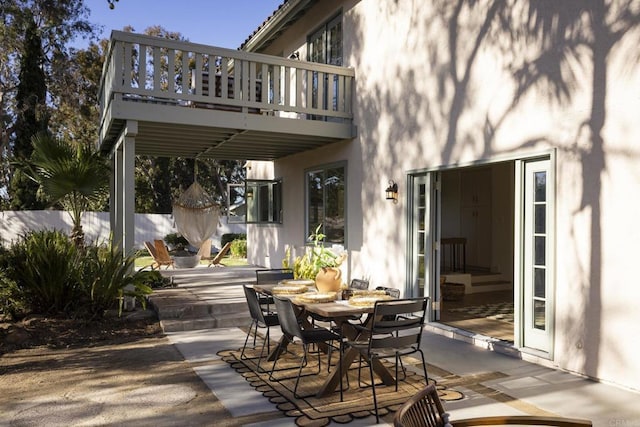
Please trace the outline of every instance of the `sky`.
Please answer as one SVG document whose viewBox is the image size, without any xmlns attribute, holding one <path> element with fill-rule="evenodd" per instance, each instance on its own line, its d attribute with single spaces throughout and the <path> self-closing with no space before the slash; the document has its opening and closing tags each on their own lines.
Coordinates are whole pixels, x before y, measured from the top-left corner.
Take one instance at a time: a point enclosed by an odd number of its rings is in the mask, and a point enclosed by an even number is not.
<svg viewBox="0 0 640 427">
<path fill-rule="evenodd" d="M 126 25 L 131 25 L 137 33 L 143 33 L 146 28 L 159 24 L 168 31 L 179 32 L 185 38 L 192 42 L 232 49 L 237 49 L 255 29 L 274 12 L 283 0 L 121 0 L 114 2 L 115 8 L 110 10 L 107 0 L 85 0 L 85 5 L 91 10 L 89 21 L 102 27 L 99 35 L 100 39 L 109 38 L 112 30 L 122 30 Z M 77 40 L 73 45 L 78 48 L 85 48 L 90 43 L 86 40 Z"/>
</svg>

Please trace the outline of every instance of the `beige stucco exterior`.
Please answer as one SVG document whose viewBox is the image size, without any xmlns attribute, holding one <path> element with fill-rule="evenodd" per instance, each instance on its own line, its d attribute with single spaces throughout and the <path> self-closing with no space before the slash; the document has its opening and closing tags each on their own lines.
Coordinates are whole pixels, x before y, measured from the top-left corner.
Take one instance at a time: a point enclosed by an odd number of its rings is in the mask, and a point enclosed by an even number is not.
<svg viewBox="0 0 640 427">
<path fill-rule="evenodd" d="M 518 82 L 514 71 L 544 49 L 539 37 L 525 38 L 527 2 L 513 2 L 503 13 L 519 36 L 511 40 L 493 19 L 485 35 L 478 35 L 495 2 L 482 2 L 471 9 L 463 5 L 457 19 L 452 18 L 458 1 L 417 2 L 385 0 L 340 1 L 324 0 L 312 8 L 263 53 L 287 56 L 296 50 L 305 59 L 307 35 L 342 10 L 344 39 L 344 65 L 355 69 L 354 123 L 359 131 L 356 138 L 273 162 L 252 162 L 249 178 L 282 178 L 284 187 L 283 225 L 248 225 L 250 261 L 272 267 L 280 267 L 286 245 L 304 245 L 304 172 L 306 168 L 347 160 L 347 277 L 368 277 L 373 284 L 404 288 L 406 276 L 407 220 L 407 176 L 410 171 L 446 170 L 470 164 L 551 155 L 555 175 L 554 292 L 554 339 L 551 352 L 540 357 L 556 367 L 640 391 L 640 341 L 636 338 L 640 323 L 640 280 L 632 273 L 639 257 L 640 228 L 635 223 L 640 216 L 640 185 L 639 148 L 640 74 L 637 51 L 639 28 L 606 39 L 612 47 L 604 47 L 604 36 L 591 28 L 612 32 L 624 27 L 618 7 L 637 12 L 640 2 L 602 2 L 611 8 L 602 21 L 596 10 L 564 41 L 563 50 L 573 41 L 580 45 L 558 71 L 567 85 L 560 103 L 549 86 L 532 86 L 516 98 Z M 399 184 L 399 204 L 391 204 L 383 196 L 389 179 Z M 606 81 L 593 77 L 600 63 L 606 67 Z M 494 229 L 503 224 L 512 234 L 514 223 L 495 220 Z M 545 70 L 553 70 L 555 58 L 552 54 Z M 456 58 L 454 83 L 452 57 Z M 592 138 L 590 128 L 600 133 Z"/>
</svg>

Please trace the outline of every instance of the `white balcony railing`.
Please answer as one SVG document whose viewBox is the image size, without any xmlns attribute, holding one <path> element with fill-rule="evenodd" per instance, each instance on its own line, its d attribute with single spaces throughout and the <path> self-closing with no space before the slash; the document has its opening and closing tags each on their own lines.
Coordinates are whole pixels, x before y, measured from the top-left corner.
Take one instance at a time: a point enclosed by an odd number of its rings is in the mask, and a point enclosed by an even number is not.
<svg viewBox="0 0 640 427">
<path fill-rule="evenodd" d="M 221 48 L 124 32 L 113 31 L 103 70 L 100 97 L 101 109 L 104 121 L 106 112 L 114 101 L 138 101 L 176 105 L 180 107 L 199 107 L 246 112 L 257 112 L 298 119 L 319 119 L 351 123 L 354 73 L 352 69 Z"/>
</svg>

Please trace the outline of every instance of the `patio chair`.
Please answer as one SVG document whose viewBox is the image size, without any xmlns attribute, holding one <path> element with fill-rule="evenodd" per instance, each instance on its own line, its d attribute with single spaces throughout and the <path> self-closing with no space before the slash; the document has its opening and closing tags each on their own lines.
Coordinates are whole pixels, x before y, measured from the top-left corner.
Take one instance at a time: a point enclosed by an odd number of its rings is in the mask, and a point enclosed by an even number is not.
<svg viewBox="0 0 640 427">
<path fill-rule="evenodd" d="M 308 360 L 309 346 L 313 344 L 329 343 L 327 370 L 329 372 L 331 362 L 332 344 L 334 341 L 341 344 L 337 349 L 340 355 L 340 360 L 338 364 L 340 371 L 340 397 L 342 402 L 343 398 L 341 355 L 341 349 L 342 337 L 338 334 L 326 328 L 316 327 L 309 329 L 302 329 L 298 319 L 292 302 L 288 299 L 284 298 L 274 297 L 278 319 L 283 333 L 283 339 L 288 343 L 293 343 L 297 339 L 302 344 L 303 352 L 300 362 L 293 392 L 295 398 L 305 398 L 311 396 L 301 396 L 297 394 L 297 390 L 300 379 L 302 376 L 302 370 L 307 364 Z M 317 375 L 322 371 L 321 362 L 321 353 L 318 349 L 318 368 L 317 372 L 307 375 Z M 277 358 L 273 364 L 269 379 L 272 381 L 276 380 L 273 376 L 277 362 Z M 278 380 L 291 379 L 295 377 L 289 377 Z"/>
<path fill-rule="evenodd" d="M 231 246 L 231 242 L 227 242 L 216 255 L 212 258 L 207 267 L 214 266 L 218 267 L 219 266 L 224 266 L 220 263 L 222 259 L 229 251 Z"/>
<path fill-rule="evenodd" d="M 349 289 L 362 290 L 367 290 L 369 287 L 369 281 L 364 279 L 352 279 L 352 280 L 349 286 Z"/>
<path fill-rule="evenodd" d="M 350 291 L 357 290 L 367 290 L 369 286 L 369 281 L 362 279 L 352 279 L 346 293 L 343 294 L 343 298 L 349 299 Z M 311 313 L 311 317 L 313 322 L 317 321 L 326 322 L 330 322 L 330 320 L 318 314 Z M 352 315 L 354 316 L 349 316 L 349 320 L 360 320 L 363 315 Z M 332 325 L 332 329 L 336 329 Z"/>
<path fill-rule="evenodd" d="M 458 421 L 449 421 L 449 414 L 445 411 L 434 384 L 430 384 L 413 396 L 396 411 L 393 422 L 394 427 L 443 427 L 447 426 L 458 427 L 466 427 L 486 425 L 527 425 L 573 427 L 591 426 L 592 422 L 587 420 L 558 417 L 534 416 L 496 416 L 472 418 Z"/>
<path fill-rule="evenodd" d="M 379 422 L 379 418 L 373 365 L 373 361 L 393 357 L 395 358 L 395 389 L 398 390 L 399 366 L 401 357 L 420 352 L 425 381 L 428 385 L 428 376 L 424 354 L 420 346 L 429 296 L 419 298 L 377 301 L 374 307 L 374 313 L 367 325 L 353 325 L 363 333 L 358 336 L 367 336 L 365 340 L 347 341 L 345 345 L 359 351 L 360 361 L 364 360 L 369 363 L 370 383 L 373 393 L 376 421 Z M 358 383 L 360 387 L 360 372 L 363 364 L 359 363 Z"/>
<path fill-rule="evenodd" d="M 256 349 L 256 340 L 259 328 L 266 329 L 264 338 L 260 353 L 257 358 L 258 360 L 256 371 L 260 373 L 260 364 L 265 353 L 265 344 L 268 355 L 270 348 L 270 327 L 279 325 L 277 314 L 272 312 L 264 312 L 260 305 L 257 292 L 251 287 L 243 284 L 243 287 L 249 310 L 251 318 L 251 322 L 247 334 L 240 358 L 243 360 L 252 359 L 245 356 L 245 352 L 249 338 L 253 330 L 253 348 Z"/>
<path fill-rule="evenodd" d="M 387 293 L 386 294 L 396 299 L 400 298 L 400 290 L 396 288 L 392 288 L 388 287 L 379 286 L 375 288 L 377 289 L 375 290 L 383 290 Z"/>
<path fill-rule="evenodd" d="M 352 279 L 347 290 L 347 294 L 342 298 L 348 299 L 349 291 L 358 290 L 368 290 L 369 286 L 369 281 L 364 279 Z M 348 317 L 350 321 L 360 321 L 362 324 L 361 318 L 362 320 L 362 315 L 353 315 Z"/>
<path fill-rule="evenodd" d="M 278 269 L 260 269 L 256 270 L 256 284 L 260 285 L 270 283 L 276 283 L 282 280 L 294 279 L 294 275 L 292 269 L 287 269 L 282 268 Z"/>
<path fill-rule="evenodd" d="M 159 269 L 164 265 L 167 269 L 171 266 L 173 266 L 173 260 L 169 253 L 163 240 L 155 239 L 153 245 L 149 242 L 144 242 L 145 247 L 148 251 L 154 260 L 151 266 L 152 271 L 157 267 Z"/>
<path fill-rule="evenodd" d="M 291 269 L 278 268 L 280 269 L 262 269 L 256 270 L 256 285 L 262 285 L 267 284 L 276 283 L 282 280 L 294 279 L 294 275 Z M 273 297 L 265 295 L 259 295 L 260 305 L 266 305 L 266 309 L 269 310 L 269 305 L 274 304 Z"/>
<path fill-rule="evenodd" d="M 155 257 L 156 255 L 155 247 L 154 246 L 152 242 L 146 241 L 145 240 L 144 245 L 145 247 L 149 253 L 149 254 L 151 257 Z"/>
</svg>

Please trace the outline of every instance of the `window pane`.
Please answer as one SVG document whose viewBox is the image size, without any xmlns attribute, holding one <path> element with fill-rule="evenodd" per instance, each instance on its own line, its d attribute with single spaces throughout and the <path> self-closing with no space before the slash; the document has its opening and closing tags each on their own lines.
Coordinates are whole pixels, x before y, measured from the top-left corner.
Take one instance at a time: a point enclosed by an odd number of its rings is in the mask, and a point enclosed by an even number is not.
<svg viewBox="0 0 640 427">
<path fill-rule="evenodd" d="M 322 224 L 323 233 L 326 235 L 325 242 L 332 243 L 345 244 L 345 203 L 346 199 L 345 188 L 345 167 L 341 166 L 315 171 L 307 172 L 307 235 L 311 234 L 318 225 Z"/>
<path fill-rule="evenodd" d="M 307 192 L 309 199 L 307 228 L 308 232 L 307 235 L 311 234 L 318 226 L 324 222 L 324 207 L 323 192 L 324 174 L 320 171 L 318 172 L 309 172 L 307 175 Z"/>
<path fill-rule="evenodd" d="M 282 182 L 277 180 L 273 181 L 259 180 L 246 180 L 246 223 L 281 223 L 282 211 Z"/>
<path fill-rule="evenodd" d="M 416 235 L 418 235 L 418 255 L 424 255 L 425 253 L 425 234 L 424 232 L 420 232 Z"/>
<path fill-rule="evenodd" d="M 258 201 L 259 209 L 259 215 L 258 222 L 267 222 L 270 220 L 269 215 L 269 185 L 263 184 L 258 187 L 258 191 L 259 203 Z"/>
<path fill-rule="evenodd" d="M 420 184 L 418 190 L 419 195 L 418 206 L 422 207 L 427 205 L 426 204 L 426 185 L 424 184 Z"/>
<path fill-rule="evenodd" d="M 545 314 L 546 305 L 545 301 L 541 301 L 535 300 L 534 303 L 534 314 L 533 319 L 534 325 L 532 326 L 536 329 L 545 330 L 546 328 L 546 312 Z"/>
<path fill-rule="evenodd" d="M 546 279 L 545 281 L 546 274 L 546 270 L 542 268 L 534 268 L 534 297 L 541 298 L 546 298 Z"/>
<path fill-rule="evenodd" d="M 325 182 L 325 201 L 326 205 L 325 212 L 325 222 L 324 227 L 326 236 L 326 241 L 336 243 L 344 243 L 344 203 L 345 199 L 344 184 L 344 168 L 340 167 L 327 170 Z"/>
<path fill-rule="evenodd" d="M 256 196 L 258 191 L 257 188 L 257 184 L 253 183 L 247 183 L 247 193 L 246 197 L 247 213 L 247 222 L 254 222 L 258 221 L 258 199 Z"/>
<path fill-rule="evenodd" d="M 325 41 L 325 34 L 324 30 L 320 30 L 309 38 L 308 55 L 308 59 L 310 62 L 325 63 L 325 51 L 324 47 Z"/>
<path fill-rule="evenodd" d="M 536 205 L 534 208 L 534 232 L 538 234 L 545 233 L 546 231 L 546 205 Z"/>
<path fill-rule="evenodd" d="M 246 214 L 247 204 L 245 184 L 235 184 L 227 183 L 227 204 L 226 209 L 227 221 L 230 223 L 246 223 Z"/>
<path fill-rule="evenodd" d="M 537 172 L 534 174 L 535 178 L 535 202 L 546 202 L 546 172 Z"/>
<path fill-rule="evenodd" d="M 542 236 L 536 236 L 534 239 L 534 261 L 535 265 L 542 266 L 546 265 L 545 246 L 546 238 Z"/>
<path fill-rule="evenodd" d="M 272 201 L 273 199 L 272 208 L 272 222 L 278 223 L 282 223 L 282 182 L 275 182 L 272 186 Z"/>
<path fill-rule="evenodd" d="M 342 26 L 341 17 L 338 17 L 337 20 L 330 24 L 327 32 L 328 41 L 327 39 L 327 63 L 340 66 L 342 65 Z"/>
</svg>

